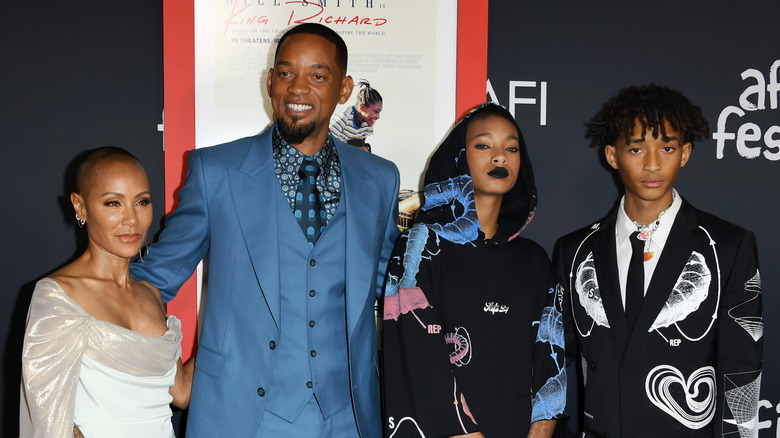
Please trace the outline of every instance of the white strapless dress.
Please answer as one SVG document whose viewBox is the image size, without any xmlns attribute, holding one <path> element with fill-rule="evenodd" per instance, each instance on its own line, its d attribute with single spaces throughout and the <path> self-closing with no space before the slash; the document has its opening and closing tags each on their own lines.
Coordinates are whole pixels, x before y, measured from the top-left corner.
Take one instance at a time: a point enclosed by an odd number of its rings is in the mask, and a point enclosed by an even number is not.
<svg viewBox="0 0 780 438">
<path fill-rule="evenodd" d="M 82 359 L 82 364 L 76 394 L 74 421 L 86 438 L 95 437 L 129 438 L 148 437 L 174 437 L 171 421 L 171 413 L 170 405 L 172 398 L 169 393 L 169 388 L 174 385 L 176 370 L 176 363 L 166 374 L 159 376 L 137 377 L 108 367 L 85 355 Z"/>
<path fill-rule="evenodd" d="M 57 283 L 47 278 L 38 282 L 31 300 L 22 354 L 22 386 L 20 406 L 20 437 L 72 438 L 74 424 L 78 425 L 86 438 L 112 437 L 170 438 L 174 436 L 172 428 L 169 387 L 174 384 L 177 362 L 181 355 L 181 340 L 180 321 L 174 316 L 168 316 L 168 329 L 161 337 L 150 337 L 92 317 L 66 295 Z"/>
</svg>

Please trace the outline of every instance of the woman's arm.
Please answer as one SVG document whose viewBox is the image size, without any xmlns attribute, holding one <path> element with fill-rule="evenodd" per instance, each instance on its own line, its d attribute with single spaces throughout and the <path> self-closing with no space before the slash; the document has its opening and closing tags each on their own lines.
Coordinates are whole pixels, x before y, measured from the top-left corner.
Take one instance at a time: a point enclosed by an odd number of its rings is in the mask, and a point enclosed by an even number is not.
<svg viewBox="0 0 780 438">
<path fill-rule="evenodd" d="M 52 279 L 44 279 L 37 283 L 31 299 L 22 353 L 22 399 L 20 405 L 20 436 L 70 438 L 74 432 L 73 414 L 75 407 L 75 399 L 83 352 L 86 347 L 87 331 L 91 320 L 88 314 L 76 306 Z"/>
<path fill-rule="evenodd" d="M 567 380 L 565 364 L 565 335 L 561 314 L 555 306 L 558 288 L 555 282 L 555 278 L 551 266 L 548 275 L 546 292 L 537 292 L 545 299 L 538 301 L 543 305 L 539 321 L 533 325 L 537 328 L 533 352 L 532 385 L 532 413 L 531 417 L 532 427 L 538 422 L 554 420 L 563 414 L 566 402 Z"/>
<path fill-rule="evenodd" d="M 174 386 L 170 388 L 169 392 L 173 398 L 172 404 L 176 407 L 182 409 L 187 408 L 190 401 L 192 382 L 195 360 L 195 356 L 192 356 L 187 362 L 183 364 L 181 359 L 178 360 L 177 369 Z"/>
</svg>

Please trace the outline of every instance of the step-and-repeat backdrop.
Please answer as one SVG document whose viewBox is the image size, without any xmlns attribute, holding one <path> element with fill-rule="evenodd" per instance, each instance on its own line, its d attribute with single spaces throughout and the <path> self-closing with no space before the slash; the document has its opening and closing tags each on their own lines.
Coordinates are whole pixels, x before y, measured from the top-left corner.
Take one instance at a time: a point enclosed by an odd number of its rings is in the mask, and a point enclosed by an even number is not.
<svg viewBox="0 0 780 438">
<path fill-rule="evenodd" d="M 538 213 L 526 233 L 551 251 L 556 237 L 601 218 L 615 204 L 619 191 L 612 174 L 602 166 L 596 151 L 585 137 L 585 125 L 610 97 L 626 86 L 655 83 L 680 90 L 702 109 L 712 128 L 710 138 L 697 144 L 688 165 L 682 170 L 676 188 L 693 205 L 755 232 L 758 243 L 763 288 L 765 361 L 758 422 L 761 437 L 780 437 L 780 325 L 775 317 L 780 312 L 780 299 L 775 292 L 780 282 L 777 227 L 780 214 L 780 121 L 778 71 L 780 64 L 780 39 L 776 30 L 780 4 L 775 1 L 735 2 L 720 0 L 705 2 L 660 1 L 649 4 L 635 4 L 613 0 L 594 2 L 521 2 L 497 0 L 490 1 L 488 33 L 488 96 L 511 109 L 524 132 L 534 166 L 540 198 Z"/>
<path fill-rule="evenodd" d="M 780 181 L 775 175 L 780 157 L 780 113 L 778 109 L 780 50 L 775 26 L 780 4 L 764 0 L 743 5 L 723 0 L 691 3 L 663 0 L 648 7 L 617 1 L 552 3 L 493 0 L 489 2 L 486 98 L 503 104 L 516 116 L 525 136 L 534 165 L 540 199 L 538 214 L 524 235 L 540 242 L 550 253 L 557 237 L 602 217 L 618 199 L 619 189 L 612 173 L 601 165 L 600 152 L 588 146 L 584 125 L 620 88 L 653 82 L 679 89 L 703 109 L 712 129 L 711 138 L 699 143 L 676 185 L 681 194 L 695 206 L 756 232 L 759 245 L 766 317 L 777 313 L 780 301 L 772 291 L 780 279 L 773 267 L 780 264 L 780 257 L 772 249 L 780 244 L 774 225 L 779 212 Z M 422 3 L 409 0 L 366 1 L 368 2 L 243 1 L 199 2 L 194 7 L 195 145 L 202 147 L 256 133 L 269 123 L 271 112 L 265 93 L 265 78 L 277 39 L 287 27 L 300 22 L 320 22 L 342 34 L 350 49 L 349 73 L 357 80 L 366 79 L 384 96 L 384 108 L 370 140 L 374 153 L 396 162 L 401 172 L 402 188 L 417 190 L 427 159 L 454 119 L 455 34 L 470 26 L 482 26 L 475 17 L 456 17 L 453 4 L 444 0 Z M 778 323 L 767 317 L 765 334 L 766 359 L 758 422 L 762 437 L 780 436 L 777 425 L 780 415 L 780 342 L 777 337 Z M 354 104 L 354 96 L 338 112 Z"/>
</svg>

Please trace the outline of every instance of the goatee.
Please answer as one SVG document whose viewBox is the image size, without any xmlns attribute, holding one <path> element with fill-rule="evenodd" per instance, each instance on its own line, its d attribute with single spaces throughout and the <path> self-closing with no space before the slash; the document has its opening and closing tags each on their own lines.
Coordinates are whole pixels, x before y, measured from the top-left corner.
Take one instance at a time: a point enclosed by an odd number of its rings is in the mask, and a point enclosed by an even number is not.
<svg viewBox="0 0 780 438">
<path fill-rule="evenodd" d="M 315 130 L 315 121 L 307 124 L 298 123 L 288 124 L 283 118 L 277 119 L 277 124 L 281 137 L 290 144 L 300 144 Z"/>
</svg>

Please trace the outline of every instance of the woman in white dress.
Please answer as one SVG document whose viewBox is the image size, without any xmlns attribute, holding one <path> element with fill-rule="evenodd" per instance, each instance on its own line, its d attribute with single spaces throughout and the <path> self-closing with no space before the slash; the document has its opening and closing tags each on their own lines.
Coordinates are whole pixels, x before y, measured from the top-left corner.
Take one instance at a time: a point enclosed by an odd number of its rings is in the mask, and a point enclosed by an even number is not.
<svg viewBox="0 0 780 438">
<path fill-rule="evenodd" d="M 148 229 L 152 220 L 152 208 L 147 175 L 137 159 L 122 148 L 100 148 L 90 153 L 78 168 L 77 191 L 70 195 L 79 226 L 87 228 L 88 248 L 79 258 L 38 282 L 30 303 L 22 356 L 22 385 L 20 409 L 20 436 L 25 437 L 173 437 L 170 404 L 183 408 L 189 404 L 193 359 L 182 365 L 180 322 L 175 316 L 167 316 L 159 291 L 147 283 L 134 280 L 128 273 L 129 263 L 145 245 Z"/>
</svg>

